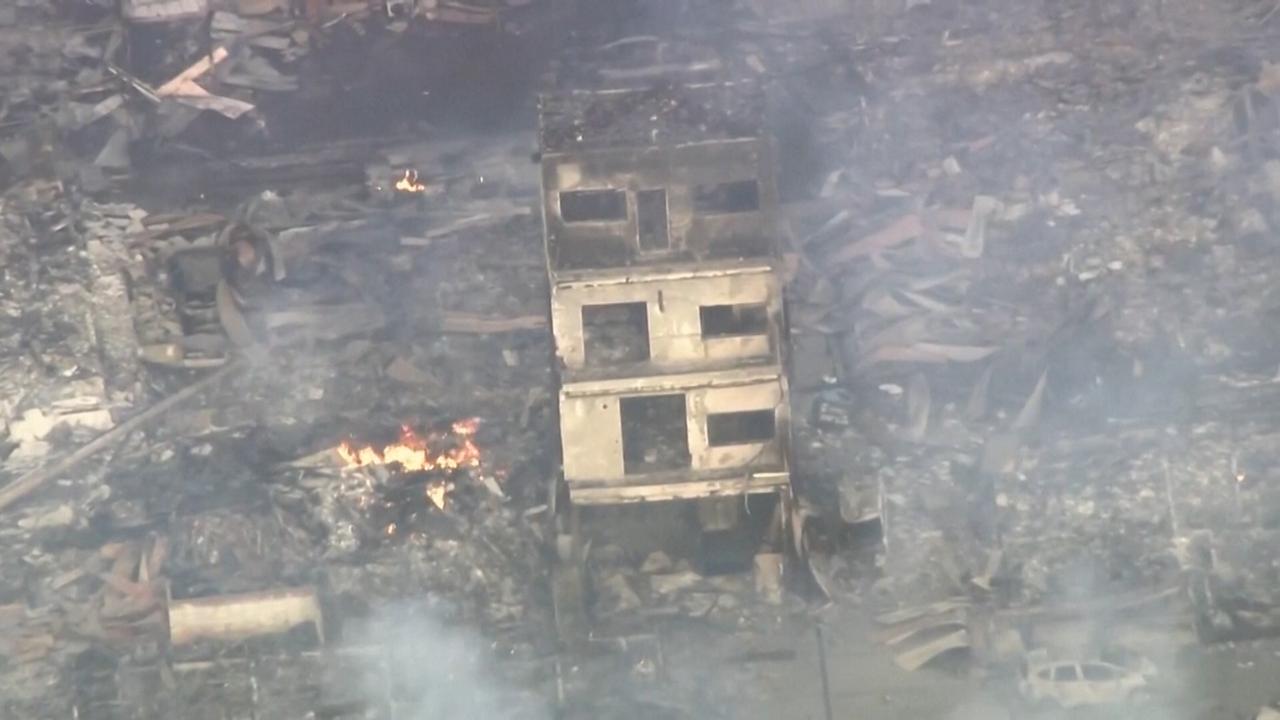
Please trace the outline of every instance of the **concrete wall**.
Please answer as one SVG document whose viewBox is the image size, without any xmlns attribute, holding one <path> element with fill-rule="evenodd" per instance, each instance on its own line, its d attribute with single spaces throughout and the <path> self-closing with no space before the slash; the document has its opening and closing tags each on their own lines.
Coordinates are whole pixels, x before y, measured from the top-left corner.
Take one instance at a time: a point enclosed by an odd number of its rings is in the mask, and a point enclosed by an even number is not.
<svg viewBox="0 0 1280 720">
<path fill-rule="evenodd" d="M 696 277 L 677 280 L 653 280 L 642 278 L 626 284 L 559 286 L 552 290 L 552 317 L 557 353 L 564 367 L 573 371 L 586 367 L 586 345 L 583 322 L 583 305 L 645 302 L 648 327 L 650 364 L 657 370 L 683 368 L 725 360 L 773 357 L 780 341 L 782 304 L 777 275 L 770 271 L 712 277 Z M 767 329 L 762 334 L 704 337 L 700 309 L 704 306 L 765 304 L 769 320 Z"/>
<path fill-rule="evenodd" d="M 775 378 L 729 387 L 691 387 L 685 389 L 688 446 L 692 458 L 691 473 L 749 467 L 778 469 L 783 467 L 789 424 L 789 409 L 785 401 L 786 391 L 784 378 Z M 622 481 L 627 477 L 624 473 L 621 398 L 642 393 L 577 395 L 562 393 L 560 407 L 565 478 L 570 481 L 581 480 Z M 716 413 L 775 409 L 776 436 L 770 441 L 718 447 L 710 447 L 707 434 L 707 414 Z"/>
<path fill-rule="evenodd" d="M 542 163 L 545 226 L 548 254 L 551 270 L 601 268 L 667 262 L 674 256 L 695 259 L 711 257 L 767 257 L 774 253 L 777 199 L 768 146 L 761 140 L 747 139 L 633 150 L 598 150 L 577 154 L 544 156 Z M 561 191 L 602 190 L 626 190 L 627 217 L 614 221 L 566 222 L 561 214 Z M 636 190 L 666 189 L 670 251 L 646 253 L 639 248 Z M 726 213 L 699 213 L 694 210 L 693 187 L 749 180 L 757 181 L 759 206 L 757 211 Z"/>
</svg>

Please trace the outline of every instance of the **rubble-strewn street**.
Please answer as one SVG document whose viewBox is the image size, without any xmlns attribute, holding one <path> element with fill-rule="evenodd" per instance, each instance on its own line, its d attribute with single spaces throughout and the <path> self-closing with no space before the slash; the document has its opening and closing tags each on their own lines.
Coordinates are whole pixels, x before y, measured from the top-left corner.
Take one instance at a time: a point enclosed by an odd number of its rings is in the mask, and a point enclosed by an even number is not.
<svg viewBox="0 0 1280 720">
<path fill-rule="evenodd" d="M 984 720 L 1072 717 L 1252 720 L 1280 712 L 1273 680 L 1280 671 L 1280 445 L 1280 5 L 1270 0 L 1044 0 L 670 0 L 9 0 L 0 14 L 0 718 L 343 718 L 838 718 Z M 687 436 L 728 454 L 691 410 L 673 435 L 654 427 L 604 432 L 589 415 L 566 444 L 598 431 L 600 439 L 563 451 L 564 385 L 617 382 L 599 363 L 644 361 L 683 373 L 691 341 L 632 298 L 653 249 L 715 214 L 761 209 L 777 200 L 779 292 L 711 315 L 699 298 L 655 290 L 657 311 L 725 325 L 720 337 L 750 350 L 749 325 L 779 358 L 779 411 L 738 404 L 726 415 L 767 417 L 768 427 L 721 430 L 779 443 L 784 491 L 772 505 L 725 475 L 706 482 L 718 497 L 569 507 L 596 486 L 567 475 L 618 450 L 618 466 L 692 463 Z M 605 160 L 565 161 L 550 173 L 546 153 L 610 152 L 622 136 L 661 145 L 752 137 L 767 136 L 777 182 L 666 194 L 633 178 L 615 208 L 594 189 L 556 195 L 557 222 L 597 227 L 662 206 L 660 233 L 641 220 L 612 305 L 573 305 L 582 352 L 565 355 L 550 297 L 557 281 L 589 294 L 588 260 L 563 259 L 543 246 L 550 183 L 625 174 Z M 710 246 L 735 293 L 755 292 L 739 257 Z M 725 115 L 710 114 L 688 86 L 724 82 Z M 603 104 L 582 89 L 624 86 L 644 102 Z M 565 231 L 564 255 L 592 247 Z M 662 156 L 668 176 L 698 176 Z M 625 449 L 640 433 L 648 455 Z"/>
</svg>

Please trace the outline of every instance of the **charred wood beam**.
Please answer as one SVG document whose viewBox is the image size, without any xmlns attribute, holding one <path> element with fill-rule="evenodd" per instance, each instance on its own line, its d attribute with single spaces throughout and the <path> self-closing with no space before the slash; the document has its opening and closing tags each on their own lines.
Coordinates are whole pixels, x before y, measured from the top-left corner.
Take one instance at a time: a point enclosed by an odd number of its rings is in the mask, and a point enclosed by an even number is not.
<svg viewBox="0 0 1280 720">
<path fill-rule="evenodd" d="M 328 185 L 362 185 L 367 181 L 367 161 L 382 147 L 397 142 L 396 138 L 333 143 L 327 146 L 303 148 L 297 152 L 262 156 L 219 158 L 192 157 L 190 153 L 156 158 L 149 172 L 176 174 L 203 190 L 223 188 L 242 189 L 246 186 L 274 187 L 291 184 Z"/>
</svg>

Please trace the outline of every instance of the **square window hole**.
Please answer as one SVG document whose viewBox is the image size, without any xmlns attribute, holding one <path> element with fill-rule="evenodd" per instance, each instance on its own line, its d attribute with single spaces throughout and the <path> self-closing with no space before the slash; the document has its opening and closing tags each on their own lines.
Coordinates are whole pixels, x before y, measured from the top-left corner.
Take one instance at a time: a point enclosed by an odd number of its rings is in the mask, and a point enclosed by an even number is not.
<svg viewBox="0 0 1280 720">
<path fill-rule="evenodd" d="M 636 196 L 638 237 L 638 243 L 641 251 L 661 251 L 670 249 L 667 194 L 663 189 L 638 191 Z"/>
<path fill-rule="evenodd" d="M 760 209 L 759 188 L 756 180 L 747 180 L 710 185 L 695 185 L 692 190 L 692 203 L 694 212 L 700 214 L 742 213 L 755 211 Z"/>
<path fill-rule="evenodd" d="M 712 447 L 759 443 L 773 440 L 776 435 L 776 425 L 774 409 L 708 414 L 707 419 L 708 441 Z"/>
<path fill-rule="evenodd" d="M 627 207 L 625 190 L 600 190 L 560 191 L 559 196 L 560 213 L 563 220 L 568 223 L 625 221 L 627 217 Z"/>
<path fill-rule="evenodd" d="M 744 304 L 700 306 L 701 333 L 703 338 L 767 334 L 768 328 L 768 310 L 765 304 Z"/>
<path fill-rule="evenodd" d="M 691 467 L 691 455 L 688 447 L 686 400 L 683 394 L 629 397 L 621 399 L 620 407 L 625 475 L 629 475 L 686 469 Z"/>
<path fill-rule="evenodd" d="M 642 302 L 593 305 L 583 305 L 582 312 L 585 364 L 589 367 L 600 367 L 648 360 L 650 356 L 647 304 Z"/>
</svg>

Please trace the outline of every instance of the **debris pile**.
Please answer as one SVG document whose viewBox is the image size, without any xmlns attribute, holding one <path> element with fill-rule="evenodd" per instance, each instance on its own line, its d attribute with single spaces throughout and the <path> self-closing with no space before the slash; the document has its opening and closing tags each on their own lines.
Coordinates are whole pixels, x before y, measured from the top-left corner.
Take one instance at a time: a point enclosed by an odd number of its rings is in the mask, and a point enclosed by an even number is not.
<svg viewBox="0 0 1280 720">
<path fill-rule="evenodd" d="M 533 170 L 512 139 L 494 143 L 489 152 L 458 157 L 459 142 L 443 139 L 429 148 L 365 142 L 329 150 L 354 171 L 319 191 L 305 177 L 276 173 L 271 189 L 179 206 L 144 197 L 152 211 L 127 202 L 91 201 L 75 182 L 21 179 L 3 197 L 3 317 L 6 324 L 3 467 L 0 507 L 13 506 L 0 559 L 5 630 L 2 683 L 27 689 L 6 693 L 5 713 L 69 715 L 112 701 L 167 716 L 193 716 L 212 701 L 263 713 L 316 690 L 324 672 L 317 658 L 283 659 L 297 644 L 293 628 L 267 628 L 268 641 L 202 637 L 170 652 L 174 607 L 315 588 L 318 602 L 353 618 L 390 599 L 432 600 L 454 621 L 478 627 L 505 655 L 535 662 L 547 645 L 550 620 L 542 586 L 549 461 L 550 381 L 538 226 L 531 219 Z M 375 453 L 398 467 L 367 463 L 352 441 L 406 422 L 442 444 L 419 475 L 401 473 L 408 456 Z M 426 191 L 380 196 L 364 169 L 378 166 L 413 167 Z M 260 182 L 298 158 L 281 156 L 236 167 Z M 146 692 L 167 662 L 180 679 L 172 692 L 153 697 Z M 434 435 L 425 431 L 435 420 L 475 417 L 483 422 L 460 421 Z M 246 623 L 266 610 L 250 604 Z"/>
<path fill-rule="evenodd" d="M 1274 52 L 1253 42 L 1227 51 L 1237 20 L 1180 6 L 1164 19 L 1197 27 L 1198 44 L 1178 50 L 1155 37 L 1065 48 L 1061 37 L 1088 28 L 1123 27 L 1149 16 L 1145 6 L 1129 15 L 1032 17 L 1026 7 L 1013 13 L 1029 30 L 1015 37 L 990 31 L 1015 20 L 976 6 L 953 15 L 921 10 L 904 34 L 849 46 L 853 101 L 836 106 L 823 91 L 832 80 L 812 72 L 787 89 L 793 96 L 822 97 L 815 141 L 829 151 L 818 198 L 792 216 L 798 267 L 791 321 L 801 335 L 825 337 L 838 390 L 819 383 L 797 452 L 841 453 L 850 460 L 809 489 L 811 511 L 852 520 L 877 514 L 836 505 L 841 498 L 879 497 L 886 556 L 878 601 L 913 603 L 961 594 L 1017 605 L 1051 602 L 1081 593 L 1164 587 L 1179 576 L 1176 548 L 1193 530 L 1249 523 L 1231 511 L 1269 494 L 1261 482 L 1242 491 L 1228 466 L 1252 436 L 1273 434 L 1274 414 L 1252 410 L 1247 394 L 1270 393 L 1276 371 L 1268 283 L 1275 271 L 1260 241 L 1277 220 L 1271 163 L 1262 158 L 1276 149 Z M 783 44 L 758 40 L 759 58 L 775 73 L 799 56 Z M 928 66 L 916 64 L 921 28 L 936 22 L 945 42 L 928 50 Z M 846 575 L 847 592 L 858 595 L 860 583 Z M 1142 95 L 1130 91 L 1137 77 L 1145 77 Z"/>
</svg>

